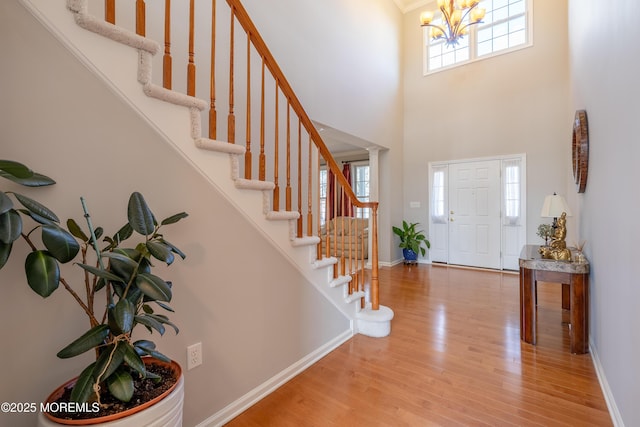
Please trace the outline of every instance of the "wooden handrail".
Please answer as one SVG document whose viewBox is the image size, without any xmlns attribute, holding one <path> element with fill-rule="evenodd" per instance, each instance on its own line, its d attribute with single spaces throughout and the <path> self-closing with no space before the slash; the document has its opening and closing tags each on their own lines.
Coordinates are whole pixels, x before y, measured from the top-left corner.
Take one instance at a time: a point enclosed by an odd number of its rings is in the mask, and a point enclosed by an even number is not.
<svg viewBox="0 0 640 427">
<path fill-rule="evenodd" d="M 227 0 L 227 2 L 234 11 L 238 21 L 250 37 L 251 41 L 259 54 L 264 58 L 265 64 L 278 83 L 283 93 L 290 103 L 306 130 L 311 136 L 314 143 L 318 148 L 328 167 L 333 171 L 347 195 L 354 205 L 361 208 L 373 208 L 374 205 L 377 206 L 378 202 L 363 202 L 359 200 L 351 188 L 350 184 L 343 176 L 340 169 L 335 160 L 326 146 L 322 138 L 310 119 L 269 49 L 250 18 L 246 10 L 239 0 Z"/>
<path fill-rule="evenodd" d="M 227 131 L 227 143 L 236 144 L 236 90 L 245 95 L 239 120 L 243 120 L 245 136 L 244 178 L 250 181 L 257 163 L 257 177 L 259 181 L 275 180 L 271 201 L 274 212 L 281 210 L 280 177 L 285 174 L 284 209 L 288 212 L 297 211 L 298 217 L 294 229 L 295 237 L 314 236 L 314 226 L 321 241 L 317 246 L 317 257 L 338 257 L 333 269 L 333 277 L 350 276 L 348 295 L 364 291 L 364 277 L 367 230 L 371 237 L 371 255 L 370 300 L 372 309 L 378 309 L 378 201 L 366 202 L 359 200 L 292 88 L 240 0 L 226 0 L 230 10 L 228 62 L 229 66 L 228 88 Z M 164 31 L 164 48 L 162 82 L 165 88 L 172 89 L 172 50 L 180 50 L 173 54 L 175 58 L 187 58 L 186 73 L 186 94 L 195 97 L 208 98 L 209 139 L 217 139 L 218 111 L 216 104 L 216 65 L 217 53 L 227 49 L 217 49 L 218 33 L 216 0 L 211 1 L 211 34 L 205 34 L 208 24 L 201 19 L 204 15 L 195 12 L 196 0 L 186 2 L 188 22 L 183 23 L 188 34 L 188 45 L 172 43 L 171 0 L 164 0 L 164 21 L 149 20 L 149 33 Z M 321 209 L 320 194 L 314 184 L 319 184 L 321 158 L 331 173 L 331 203 Z M 146 0 L 135 0 L 135 31 L 144 37 L 147 32 Z M 197 71 L 208 67 L 210 71 L 208 93 L 203 89 L 196 91 Z M 236 52 L 236 20 L 246 35 L 246 52 Z M 105 0 L 105 19 L 115 24 L 115 0 Z M 236 58 L 240 67 L 246 66 L 246 80 L 236 89 Z M 210 53 L 196 52 L 195 36 L 200 40 L 210 41 Z M 275 86 L 274 102 L 267 101 L 267 83 Z M 286 100 L 286 130 L 280 118 L 285 108 L 279 101 L 281 97 Z M 366 208 L 368 213 L 370 230 L 364 221 L 356 218 Z M 256 59 L 260 59 L 261 75 L 251 69 L 253 64 L 257 68 Z M 252 128 L 252 115 L 256 126 L 259 121 L 259 132 Z M 333 217 L 336 221 L 330 233 L 328 226 Z M 274 130 L 273 139 L 267 136 L 268 128 Z M 365 306 L 365 299 L 361 293 L 361 307 Z M 203 63 L 208 54 L 210 59 L 209 65 Z M 178 39 L 185 32 L 178 28 Z M 260 85 L 260 94 L 254 86 Z M 197 5 L 204 8 L 205 1 Z M 280 152 L 280 143 L 285 153 Z M 252 148 L 256 158 L 254 163 Z"/>
</svg>

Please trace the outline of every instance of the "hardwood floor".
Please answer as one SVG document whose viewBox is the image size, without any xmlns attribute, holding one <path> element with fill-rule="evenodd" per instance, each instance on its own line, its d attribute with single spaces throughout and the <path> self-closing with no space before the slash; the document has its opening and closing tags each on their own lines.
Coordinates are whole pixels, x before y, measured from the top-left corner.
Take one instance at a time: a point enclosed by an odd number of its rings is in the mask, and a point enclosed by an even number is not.
<svg viewBox="0 0 640 427">
<path fill-rule="evenodd" d="M 518 276 L 514 274 L 425 265 L 411 266 L 398 265 L 380 270 L 380 301 L 395 311 L 390 337 L 374 338 L 357 335 L 226 425 L 231 426 L 466 426 L 608 426 L 612 424 L 590 355 L 573 355 L 569 353 L 568 314 L 561 309 L 561 285 L 538 283 L 538 346 L 520 342 Z"/>
</svg>

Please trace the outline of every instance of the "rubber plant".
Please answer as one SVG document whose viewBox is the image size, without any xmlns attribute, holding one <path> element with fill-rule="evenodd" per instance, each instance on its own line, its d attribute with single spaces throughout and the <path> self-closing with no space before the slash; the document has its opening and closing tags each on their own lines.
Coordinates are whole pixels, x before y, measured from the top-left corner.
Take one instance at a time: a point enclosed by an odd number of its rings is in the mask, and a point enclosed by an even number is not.
<svg viewBox="0 0 640 427">
<path fill-rule="evenodd" d="M 80 198 L 87 226 L 83 227 L 73 219 L 67 220 L 64 228 L 55 212 L 31 198 L 14 191 L 0 191 L 0 270 L 9 262 L 13 245 L 22 240 L 31 249 L 24 261 L 27 284 L 36 293 L 46 299 L 61 285 L 74 299 L 88 317 L 90 329 L 57 353 L 58 358 L 70 358 L 94 349 L 96 357 L 80 374 L 71 394 L 71 400 L 78 403 L 99 401 L 106 388 L 117 399 L 128 403 L 134 392 L 134 377 L 153 378 L 158 376 L 147 371 L 142 356 L 150 356 L 168 362 L 168 358 L 157 350 L 154 342 L 144 339 L 135 341 L 131 338 L 135 328 L 140 325 L 163 336 L 166 326 L 173 328 L 177 334 L 179 330 L 164 313 L 173 311 L 168 304 L 172 297 L 172 284 L 152 273 L 153 259 L 171 265 L 177 255 L 184 260 L 185 254 L 164 238 L 164 227 L 175 223 L 188 216 L 183 212 L 173 215 L 158 223 L 142 194 L 134 191 L 129 198 L 126 223 L 113 235 L 105 236 L 103 228 L 93 226 L 84 199 Z M 22 163 L 0 159 L 0 176 L 21 185 L 35 187 L 56 184 L 51 178 L 34 172 Z M 79 268 L 83 270 L 84 283 L 75 287 L 65 279 L 65 270 Z M 95 307 L 99 297 L 106 302 L 103 310 Z"/>
<path fill-rule="evenodd" d="M 415 230 L 419 223 L 408 223 L 407 221 L 403 220 L 402 228 L 392 226 L 393 233 L 400 237 L 400 242 L 399 247 L 403 249 L 408 249 L 416 253 L 420 253 L 424 257 L 426 253 L 425 246 L 430 249 L 430 243 L 422 230 Z"/>
</svg>

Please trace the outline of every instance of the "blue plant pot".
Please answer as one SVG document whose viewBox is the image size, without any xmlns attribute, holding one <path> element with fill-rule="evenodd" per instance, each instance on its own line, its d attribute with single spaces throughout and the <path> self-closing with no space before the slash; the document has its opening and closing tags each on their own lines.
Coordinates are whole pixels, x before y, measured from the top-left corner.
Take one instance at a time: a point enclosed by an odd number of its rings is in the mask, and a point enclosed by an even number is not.
<svg viewBox="0 0 640 427">
<path fill-rule="evenodd" d="M 412 250 L 410 249 L 403 249 L 403 255 L 405 260 L 410 261 L 416 261 L 418 257 L 418 254 Z"/>
</svg>

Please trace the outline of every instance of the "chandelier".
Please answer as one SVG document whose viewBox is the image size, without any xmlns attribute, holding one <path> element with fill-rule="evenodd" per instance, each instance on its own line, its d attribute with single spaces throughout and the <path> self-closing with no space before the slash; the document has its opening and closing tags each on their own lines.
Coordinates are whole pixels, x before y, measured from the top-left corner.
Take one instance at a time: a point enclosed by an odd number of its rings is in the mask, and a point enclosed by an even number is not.
<svg viewBox="0 0 640 427">
<path fill-rule="evenodd" d="M 485 15 L 485 9 L 481 8 L 477 8 L 480 0 L 463 0 L 459 1 L 451 0 L 438 0 L 437 5 L 442 14 L 443 21 L 442 25 L 437 25 L 431 24 L 434 17 L 434 12 L 430 11 L 422 13 L 420 17 L 422 27 L 430 27 L 430 37 L 434 40 L 444 39 L 446 45 L 451 46 L 457 45 L 462 37 L 468 33 L 468 26 L 481 23 Z M 463 22 L 468 16 L 468 23 Z"/>
</svg>

